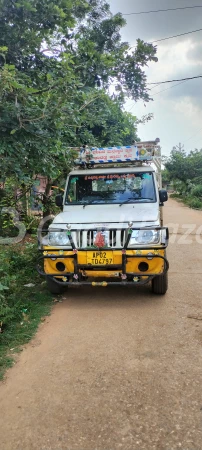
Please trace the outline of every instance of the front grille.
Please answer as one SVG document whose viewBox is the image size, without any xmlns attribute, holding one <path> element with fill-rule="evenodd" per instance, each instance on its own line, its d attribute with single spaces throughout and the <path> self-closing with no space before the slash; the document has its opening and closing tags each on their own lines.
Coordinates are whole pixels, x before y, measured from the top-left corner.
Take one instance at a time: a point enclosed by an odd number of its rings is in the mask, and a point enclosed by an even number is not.
<svg viewBox="0 0 202 450">
<path fill-rule="evenodd" d="M 104 232 L 107 244 L 107 247 L 112 248 L 123 248 L 127 239 L 128 235 L 128 230 L 121 230 L 111 229 Z M 96 230 L 80 230 L 78 231 L 72 232 L 72 237 L 75 244 L 77 248 L 92 248 L 94 244 Z"/>
</svg>

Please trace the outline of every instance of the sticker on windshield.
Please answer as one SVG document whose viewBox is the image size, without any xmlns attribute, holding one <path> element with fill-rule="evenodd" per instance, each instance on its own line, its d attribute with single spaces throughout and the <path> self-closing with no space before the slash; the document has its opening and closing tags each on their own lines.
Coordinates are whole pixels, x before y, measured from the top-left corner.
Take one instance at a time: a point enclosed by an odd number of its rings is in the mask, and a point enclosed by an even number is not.
<svg viewBox="0 0 202 450">
<path fill-rule="evenodd" d="M 143 175 L 143 179 L 150 179 L 151 177 L 152 176 L 148 173 L 144 174 Z"/>
</svg>

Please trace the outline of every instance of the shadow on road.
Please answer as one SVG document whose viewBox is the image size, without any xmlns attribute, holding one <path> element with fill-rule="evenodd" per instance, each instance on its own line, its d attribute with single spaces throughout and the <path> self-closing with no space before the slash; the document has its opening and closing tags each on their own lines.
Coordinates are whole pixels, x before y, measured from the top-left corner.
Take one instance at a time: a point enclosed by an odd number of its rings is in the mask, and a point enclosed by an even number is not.
<svg viewBox="0 0 202 450">
<path fill-rule="evenodd" d="M 63 297 L 63 305 L 67 304 L 67 308 L 72 306 L 82 308 L 87 306 L 91 308 L 106 308 L 123 307 L 124 309 L 127 307 L 134 307 L 141 306 L 141 307 L 150 305 L 154 307 L 165 303 L 167 296 L 159 296 L 152 294 L 150 285 L 147 285 L 143 287 L 136 287 L 138 286 L 130 287 L 115 287 L 111 286 L 106 288 L 96 287 L 87 287 L 69 288 L 65 293 Z"/>
</svg>

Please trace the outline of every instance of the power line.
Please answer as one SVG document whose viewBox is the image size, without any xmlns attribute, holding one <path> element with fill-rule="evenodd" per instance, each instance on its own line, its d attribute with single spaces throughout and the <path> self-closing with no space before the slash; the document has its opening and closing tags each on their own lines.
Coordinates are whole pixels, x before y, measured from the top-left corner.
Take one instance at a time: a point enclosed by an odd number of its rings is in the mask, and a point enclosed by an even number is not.
<svg viewBox="0 0 202 450">
<path fill-rule="evenodd" d="M 196 133 L 186 140 L 183 142 L 185 143 L 189 141 L 190 140 L 191 140 L 197 136 L 198 136 L 198 133 L 199 135 L 202 131 L 201 127 Z"/>
<path fill-rule="evenodd" d="M 158 42 L 159 42 L 167 40 L 178 37 L 194 33 L 202 31 L 202 29 L 197 29 L 199 30 L 196 30 L 180 34 L 164 38 L 157 40 L 151 42 L 151 44 Z"/>
<path fill-rule="evenodd" d="M 155 86 L 150 89 L 150 91 L 155 88 L 160 84 L 168 83 L 176 81 L 180 81 L 180 83 L 178 83 L 170 87 L 160 91 L 156 92 L 153 94 L 151 95 L 153 96 L 157 95 L 171 89 L 180 85 L 188 81 L 189 80 L 197 78 L 202 78 L 202 76 L 198 76 L 196 77 L 188 78 L 180 80 L 175 80 L 163 82 L 153 83 L 146 83 L 149 84 L 154 84 Z M 134 102 L 128 112 L 130 112 L 135 104 L 137 103 L 135 102 Z"/>
<path fill-rule="evenodd" d="M 191 6 L 175 8 L 163 9 L 147 11 L 136 12 L 121 14 L 124 16 L 136 15 L 147 14 L 153 13 L 166 12 L 171 11 L 182 10 L 189 9 L 202 8 L 202 6 L 197 5 L 195 6 Z"/>
<path fill-rule="evenodd" d="M 157 85 L 169 83 L 181 81 L 186 81 L 195 79 L 202 78 L 202 75 L 198 75 L 200 76 L 190 77 L 186 78 L 178 79 L 171 80 L 152 83 L 146 83 L 149 85 Z"/>
<path fill-rule="evenodd" d="M 171 89 L 176 87 L 186 82 L 187 81 L 182 81 L 182 82 L 175 84 L 175 85 L 160 91 L 156 92 L 153 94 L 152 93 L 152 97 L 159 94 Z M 136 102 L 134 102 L 128 112 L 130 112 L 134 106 L 135 106 Z M 155 88 L 156 87 L 158 86 L 154 86 L 154 87 L 149 90 L 151 90 Z"/>
<path fill-rule="evenodd" d="M 181 34 L 175 35 L 168 37 L 157 40 L 150 42 L 148 43 L 152 44 L 163 41 L 171 39 L 182 36 L 198 32 L 202 31 L 202 29 L 197 29 L 199 30 L 195 30 L 188 32 L 186 32 Z M 137 46 L 135 45 L 131 47 L 129 48 L 131 49 L 135 47 Z"/>
<path fill-rule="evenodd" d="M 153 94 L 151 95 L 153 96 L 157 95 L 171 89 L 176 87 L 182 84 L 186 83 L 186 81 L 182 81 L 182 82 L 175 84 L 175 85 L 160 91 L 156 92 Z"/>
</svg>

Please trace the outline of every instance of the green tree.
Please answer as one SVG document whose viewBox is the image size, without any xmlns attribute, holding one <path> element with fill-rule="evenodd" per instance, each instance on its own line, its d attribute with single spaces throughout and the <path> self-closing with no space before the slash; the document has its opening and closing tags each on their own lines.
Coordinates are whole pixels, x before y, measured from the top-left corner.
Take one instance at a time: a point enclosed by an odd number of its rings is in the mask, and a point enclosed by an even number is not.
<svg viewBox="0 0 202 450">
<path fill-rule="evenodd" d="M 181 151 L 181 152 L 175 149 L 174 148 L 171 152 L 170 156 L 165 162 L 165 167 L 170 180 L 177 180 L 181 181 L 185 183 L 188 179 L 189 170 L 189 165 L 188 158 L 185 151 Z"/>
<path fill-rule="evenodd" d="M 121 14 L 112 15 L 108 4 L 103 0 L 59 0 L 55 2 L 48 0 L 0 0 L 0 167 L 0 179 L 16 177 L 20 185 L 29 183 L 37 173 L 47 175 L 49 180 L 47 191 L 48 196 L 52 182 L 62 179 L 72 166 L 73 154 L 70 147 L 79 146 L 85 142 L 94 145 L 113 145 L 131 143 L 132 139 L 137 139 L 136 120 L 133 116 L 123 111 L 123 107 L 125 98 L 149 100 L 144 69 L 150 62 L 157 60 L 155 47 L 138 39 L 135 51 L 130 51 L 128 43 L 121 42 L 120 31 L 125 22 Z"/>
<path fill-rule="evenodd" d="M 79 133 L 80 142 L 84 142 L 93 143 L 93 145 L 107 146 L 126 145 L 131 145 L 132 142 L 139 140 L 137 134 L 137 118 L 131 114 L 123 111 L 119 101 L 111 99 L 108 95 L 103 92 L 103 95 L 99 95 L 95 101 L 91 105 L 90 109 L 86 109 L 85 114 L 86 118 L 86 122 L 80 130 Z"/>
<path fill-rule="evenodd" d="M 189 205 L 193 207 L 200 204 L 196 202 L 196 198 L 201 204 L 201 200 L 202 186 L 202 150 L 197 150 L 192 151 L 188 154 L 183 150 L 180 151 L 174 148 L 171 153 L 170 157 L 166 161 L 165 165 L 167 177 L 169 181 L 173 181 L 173 185 L 176 192 L 181 196 L 186 196 L 186 200 Z"/>
<path fill-rule="evenodd" d="M 190 180 L 194 182 L 202 180 L 202 150 L 197 150 L 192 151 L 188 154 L 184 151 L 179 151 L 175 149 L 171 151 L 170 157 L 166 159 L 165 166 L 170 180 L 178 180 L 186 184 L 188 184 Z"/>
</svg>

